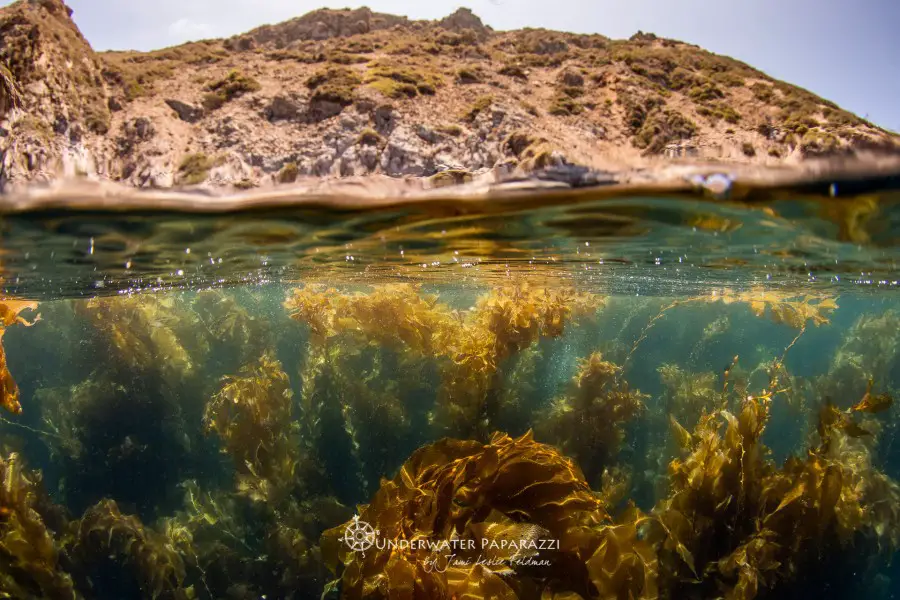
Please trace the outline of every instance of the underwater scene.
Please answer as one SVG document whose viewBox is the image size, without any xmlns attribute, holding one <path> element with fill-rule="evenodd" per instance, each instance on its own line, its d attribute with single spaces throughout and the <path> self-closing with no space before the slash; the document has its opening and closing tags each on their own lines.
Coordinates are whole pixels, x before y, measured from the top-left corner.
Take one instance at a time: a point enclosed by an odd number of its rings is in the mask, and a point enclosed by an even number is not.
<svg viewBox="0 0 900 600">
<path fill-rule="evenodd" d="M 900 428 L 894 399 L 900 387 L 900 297 L 897 293 L 900 212 L 897 192 L 825 185 L 808 189 L 764 190 L 738 197 L 705 194 L 516 196 L 507 203 L 448 201 L 363 208 L 282 205 L 210 214 L 49 207 L 8 211 L 0 220 L 3 298 L 0 302 L 0 597 L 22 599 L 417 599 L 470 600 L 896 598 L 900 595 Z"/>
</svg>

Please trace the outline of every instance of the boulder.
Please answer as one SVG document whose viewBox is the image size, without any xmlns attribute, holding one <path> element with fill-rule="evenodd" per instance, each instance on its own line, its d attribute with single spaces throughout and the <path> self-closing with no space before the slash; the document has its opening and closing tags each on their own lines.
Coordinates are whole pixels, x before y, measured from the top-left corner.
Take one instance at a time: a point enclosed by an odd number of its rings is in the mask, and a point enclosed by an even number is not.
<svg viewBox="0 0 900 600">
<path fill-rule="evenodd" d="M 283 95 L 279 95 L 274 97 L 266 109 L 266 118 L 271 122 L 282 120 L 292 120 L 296 118 L 300 115 L 301 107 L 298 101 L 292 98 Z"/>
<path fill-rule="evenodd" d="M 204 113 L 203 109 L 197 106 L 180 101 L 176 99 L 166 99 L 165 102 L 178 116 L 182 120 L 189 123 L 195 123 L 201 119 Z"/>
</svg>

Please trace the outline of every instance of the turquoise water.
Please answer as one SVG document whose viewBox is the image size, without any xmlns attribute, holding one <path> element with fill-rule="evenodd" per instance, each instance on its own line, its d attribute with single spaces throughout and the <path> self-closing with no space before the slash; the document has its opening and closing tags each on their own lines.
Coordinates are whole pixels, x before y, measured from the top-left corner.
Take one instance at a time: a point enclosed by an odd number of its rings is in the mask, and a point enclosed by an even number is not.
<svg viewBox="0 0 900 600">
<path fill-rule="evenodd" d="M 678 195 L 519 197 L 494 205 L 446 201 L 376 208 L 270 206 L 219 214 L 57 209 L 8 214 L 2 218 L 4 393 L 0 505 L 0 596 L 15 598 L 796 598 L 896 598 L 900 589 L 900 445 L 894 399 L 900 386 L 900 318 L 897 196 L 890 179 L 842 184 L 744 192 L 742 196 Z"/>
</svg>

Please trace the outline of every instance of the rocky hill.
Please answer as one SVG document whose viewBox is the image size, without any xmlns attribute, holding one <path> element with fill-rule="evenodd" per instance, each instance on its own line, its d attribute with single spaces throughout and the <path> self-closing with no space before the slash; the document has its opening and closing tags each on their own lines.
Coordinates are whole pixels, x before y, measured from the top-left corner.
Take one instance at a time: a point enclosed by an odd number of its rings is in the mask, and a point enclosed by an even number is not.
<svg viewBox="0 0 900 600">
<path fill-rule="evenodd" d="M 261 27 L 231 39 L 203 41 L 152 52 L 94 52 L 71 19 L 72 11 L 60 0 L 22 0 L 0 10 L 0 186 L 77 174 L 144 187 L 204 185 L 246 188 L 292 182 L 305 176 L 326 177 L 373 174 L 428 177 L 435 186 L 464 181 L 479 173 L 534 169 L 569 162 L 609 169 L 642 166 L 661 160 L 695 160 L 779 164 L 838 154 L 900 151 L 899 138 L 802 89 L 777 81 L 738 61 L 704 51 L 695 46 L 640 32 L 627 41 L 541 30 L 494 32 L 466 8 L 433 23 L 358 10 L 319 10 L 283 23 Z"/>
</svg>

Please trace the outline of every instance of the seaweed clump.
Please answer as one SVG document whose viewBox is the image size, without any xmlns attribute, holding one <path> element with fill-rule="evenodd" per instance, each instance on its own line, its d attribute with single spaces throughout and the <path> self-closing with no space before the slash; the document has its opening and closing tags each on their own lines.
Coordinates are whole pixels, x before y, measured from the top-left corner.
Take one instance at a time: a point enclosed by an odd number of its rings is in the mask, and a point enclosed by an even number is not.
<svg viewBox="0 0 900 600">
<path fill-rule="evenodd" d="M 679 423 L 691 428 L 699 422 L 700 417 L 721 403 L 722 397 L 722 390 L 717 388 L 717 376 L 714 372 L 692 373 L 688 372 L 674 364 L 664 364 L 657 369 L 664 388 L 663 399 L 665 403 L 665 412 L 670 415 Z"/>
<path fill-rule="evenodd" d="M 22 461 L 18 454 L 12 453 L 4 458 L 0 458 L 0 597 L 24 599 L 53 598 L 74 600 L 81 597 L 76 593 L 72 576 L 63 570 L 60 544 L 56 537 L 65 533 L 68 525 L 61 515 L 49 513 L 45 510 L 49 504 L 45 495 L 39 475 L 27 476 L 23 471 Z"/>
<path fill-rule="evenodd" d="M 600 499 L 592 492 L 577 467 L 554 448 L 535 442 L 530 433 L 515 439 L 497 432 L 486 446 L 474 441 L 445 439 L 415 451 L 393 480 L 385 480 L 369 505 L 361 506 L 359 515 L 345 525 L 325 531 L 321 542 L 326 563 L 339 576 L 343 598 L 469 597 L 473 598 L 565 597 L 569 596 L 655 598 L 655 559 L 651 547 L 637 538 L 638 516 L 620 525 L 612 525 Z M 388 542 L 354 553 L 343 540 L 362 520 L 378 530 L 379 536 Z M 519 541 L 518 548 L 488 546 L 489 561 L 474 560 L 484 549 L 483 540 Z M 557 540 L 559 548 L 543 553 L 520 542 L 541 539 Z"/>
<path fill-rule="evenodd" d="M 624 425 L 638 416 L 644 409 L 643 400 L 647 397 L 636 390 L 631 390 L 621 375 L 622 368 L 604 359 L 599 352 L 594 352 L 589 358 L 582 360 L 568 395 L 557 400 L 542 421 L 542 439 L 552 440 L 567 456 L 572 456 L 585 474 L 589 482 L 596 482 L 613 461 L 625 436 Z"/>
<path fill-rule="evenodd" d="M 237 377 L 226 377 L 220 390 L 207 404 L 204 417 L 206 431 L 215 431 L 224 444 L 222 450 L 232 456 L 238 475 L 238 491 L 254 500 L 277 503 L 290 493 L 296 482 L 295 472 L 299 458 L 296 451 L 298 447 L 292 415 L 292 394 L 288 377 L 281 368 L 281 364 L 267 352 L 255 364 L 247 365 Z"/>
<path fill-rule="evenodd" d="M 799 582 L 812 580 L 841 565 L 841 559 L 853 565 L 851 553 L 858 556 L 861 548 L 873 544 L 896 548 L 900 523 L 896 508 L 900 495 L 898 486 L 872 468 L 867 449 L 831 422 L 820 423 L 821 444 L 803 459 L 794 457 L 778 470 L 760 440 L 768 419 L 770 404 L 768 397 L 746 399 L 738 416 L 724 410 L 704 417 L 686 441 L 689 454 L 670 463 L 671 492 L 655 509 L 649 537 L 659 548 L 660 585 L 670 597 L 717 596 L 734 599 L 749 600 L 768 590 L 786 591 Z"/>
<path fill-rule="evenodd" d="M 186 573 L 183 561 L 165 536 L 145 527 L 136 517 L 122 514 L 114 500 L 107 499 L 100 502 L 85 513 L 79 525 L 77 542 L 71 550 L 74 558 L 79 564 L 89 569 L 85 574 L 97 586 L 107 585 L 121 589 L 122 583 L 117 577 L 122 572 L 130 573 L 130 593 L 122 593 L 127 597 L 141 596 L 152 599 L 177 600 L 189 600 L 195 597 L 193 588 L 183 586 Z M 92 587 L 85 582 L 84 588 Z"/>
</svg>

